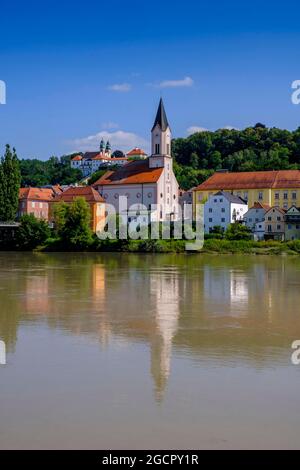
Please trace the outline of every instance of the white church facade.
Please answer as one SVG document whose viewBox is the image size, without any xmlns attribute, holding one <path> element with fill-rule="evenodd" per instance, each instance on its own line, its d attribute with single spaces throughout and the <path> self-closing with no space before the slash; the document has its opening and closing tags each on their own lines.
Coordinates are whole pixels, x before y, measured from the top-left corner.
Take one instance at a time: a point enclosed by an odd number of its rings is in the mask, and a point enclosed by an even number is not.
<svg viewBox="0 0 300 470">
<path fill-rule="evenodd" d="M 171 155 L 171 130 L 167 118 L 162 99 L 161 98 L 158 108 L 154 124 L 151 131 L 152 139 L 152 149 L 151 156 L 143 160 L 133 161 L 114 171 L 108 171 L 92 186 L 99 191 L 107 204 L 114 206 L 116 212 L 122 216 L 126 217 L 128 222 L 136 222 L 145 225 L 153 221 L 178 220 L 179 212 L 178 198 L 179 196 L 179 187 L 173 169 L 173 161 Z M 120 206 L 120 199 L 126 198 L 127 206 L 133 210 L 127 210 Z"/>
</svg>

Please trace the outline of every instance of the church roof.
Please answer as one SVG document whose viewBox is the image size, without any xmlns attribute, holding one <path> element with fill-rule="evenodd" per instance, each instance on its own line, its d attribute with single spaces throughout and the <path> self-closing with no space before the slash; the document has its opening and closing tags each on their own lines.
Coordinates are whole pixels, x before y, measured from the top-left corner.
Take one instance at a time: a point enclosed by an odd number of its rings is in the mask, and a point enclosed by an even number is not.
<svg viewBox="0 0 300 470">
<path fill-rule="evenodd" d="M 127 164 L 119 169 L 115 171 L 109 171 L 104 174 L 100 179 L 93 184 L 94 188 L 100 185 L 110 185 L 131 184 L 154 183 L 158 181 L 163 171 L 163 168 L 149 168 L 149 159 L 141 160 L 133 161 Z"/>
<path fill-rule="evenodd" d="M 159 104 L 155 120 L 152 130 L 157 126 L 158 124 L 162 131 L 166 131 L 166 130 L 169 126 L 169 125 L 166 114 L 162 98 L 161 97 Z"/>
</svg>

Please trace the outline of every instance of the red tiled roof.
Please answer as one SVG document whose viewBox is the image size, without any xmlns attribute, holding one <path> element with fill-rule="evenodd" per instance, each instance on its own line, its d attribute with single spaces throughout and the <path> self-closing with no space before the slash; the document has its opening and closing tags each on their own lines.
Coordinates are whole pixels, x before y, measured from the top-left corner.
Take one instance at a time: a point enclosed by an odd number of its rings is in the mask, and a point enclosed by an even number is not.
<svg viewBox="0 0 300 470">
<path fill-rule="evenodd" d="M 276 171 L 239 172 L 227 173 L 217 172 L 197 187 L 194 190 L 224 190 L 245 189 L 282 188 L 300 188 L 300 170 L 280 170 Z"/>
<path fill-rule="evenodd" d="M 105 185 L 133 184 L 152 183 L 157 182 L 163 172 L 163 168 L 149 168 L 149 160 L 148 159 L 144 160 L 139 160 L 130 162 L 123 167 L 115 171 L 108 171 L 92 186 Z"/>
<path fill-rule="evenodd" d="M 286 214 L 287 210 L 285 209 L 283 209 L 277 206 L 273 206 L 275 207 L 270 207 L 268 211 L 267 211 L 265 215 L 266 217 L 267 213 L 274 209 L 283 214 Z"/>
<path fill-rule="evenodd" d="M 137 148 L 137 147 L 131 150 L 131 151 L 127 153 L 127 156 L 144 155 L 146 155 L 146 153 L 141 148 Z"/>
<path fill-rule="evenodd" d="M 26 188 L 20 188 L 19 193 L 19 199 L 23 200 L 26 199 L 35 200 L 48 201 L 53 200 L 55 194 L 54 193 L 53 189 L 49 188 L 35 188 L 30 187 Z"/>
<path fill-rule="evenodd" d="M 78 161 L 82 160 L 82 156 L 81 155 L 77 155 L 70 160 L 74 161 Z"/>
<path fill-rule="evenodd" d="M 90 186 L 85 186 L 83 187 L 73 187 L 69 188 L 64 192 L 57 196 L 54 200 L 54 202 L 58 202 L 62 201 L 67 202 L 72 202 L 75 198 L 79 197 L 83 197 L 88 202 L 104 202 L 104 200 L 96 190 Z"/>
<path fill-rule="evenodd" d="M 249 209 L 255 208 L 256 209 L 262 209 L 269 210 L 271 206 L 270 206 L 267 204 L 266 204 L 259 202 L 255 202 L 253 206 Z"/>
<path fill-rule="evenodd" d="M 100 154 L 97 155 L 91 158 L 93 160 L 99 160 L 112 161 L 110 162 L 116 161 L 123 160 L 121 161 L 128 160 L 127 157 L 114 157 L 104 156 Z"/>
</svg>

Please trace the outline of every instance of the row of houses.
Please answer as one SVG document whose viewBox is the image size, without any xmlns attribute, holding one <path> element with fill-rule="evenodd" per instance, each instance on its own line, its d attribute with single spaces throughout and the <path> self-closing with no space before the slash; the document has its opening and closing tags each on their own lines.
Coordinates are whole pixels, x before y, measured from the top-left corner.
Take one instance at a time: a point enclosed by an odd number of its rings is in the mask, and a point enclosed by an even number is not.
<svg viewBox="0 0 300 470">
<path fill-rule="evenodd" d="M 131 157 L 138 157 L 132 161 L 126 155 L 127 161 L 115 168 L 111 168 L 91 186 L 67 188 L 56 187 L 38 188 L 23 188 L 20 192 L 19 216 L 25 213 L 33 213 L 36 217 L 51 221 L 51 204 L 61 201 L 71 202 L 77 197 L 84 197 L 90 206 L 91 212 L 91 223 L 93 230 L 104 222 L 104 215 L 108 205 L 113 206 L 118 214 L 127 222 L 135 222 L 141 225 L 147 225 L 153 221 L 176 221 L 181 217 L 180 206 L 187 204 L 193 208 L 193 216 L 195 217 L 198 204 L 204 205 L 204 224 L 206 233 L 211 232 L 215 226 L 220 226 L 225 230 L 230 223 L 239 222 L 246 224 L 252 232 L 255 239 L 269 238 L 290 240 L 300 238 L 300 170 L 247 172 L 233 173 L 222 170 L 217 172 L 197 187 L 189 191 L 181 191 L 173 170 L 173 160 L 171 154 L 171 131 L 162 99 L 161 98 L 151 132 L 151 154 L 148 158 L 140 148 L 133 149 Z M 100 152 L 94 152 L 85 159 L 80 155 L 74 157 L 71 164 L 78 168 L 83 159 L 92 162 L 120 158 L 110 154 L 110 144 L 100 143 Z M 127 201 L 126 207 L 120 207 L 121 198 Z"/>
<path fill-rule="evenodd" d="M 300 208 L 293 205 L 288 210 L 275 206 L 271 207 L 268 205 L 260 202 L 256 202 L 249 209 L 247 201 L 228 192 L 220 191 L 208 197 L 204 205 L 204 227 L 205 233 L 211 233 L 215 231 L 217 227 L 225 231 L 230 224 L 235 223 L 243 223 L 251 232 L 255 241 L 271 239 L 282 241 L 287 241 L 300 239 Z"/>
<path fill-rule="evenodd" d="M 193 190 L 193 212 L 196 213 L 197 205 L 204 204 L 204 215 L 205 233 L 212 232 L 214 226 L 220 226 L 225 230 L 230 223 L 237 222 L 242 222 L 251 230 L 254 239 L 259 240 L 263 239 L 292 240 L 300 238 L 300 170 L 292 170 L 263 171 L 253 172 L 230 172 L 222 170 L 216 172 L 208 179 Z"/>
<path fill-rule="evenodd" d="M 18 218 L 26 214 L 33 214 L 37 219 L 42 219 L 52 224 L 54 217 L 54 204 L 61 202 L 67 203 L 71 203 L 78 197 L 84 198 L 89 205 L 91 218 L 91 227 L 92 231 L 101 230 L 105 224 L 105 202 L 98 192 L 90 186 L 69 187 L 64 189 L 59 186 L 53 186 L 48 188 L 21 188 L 19 194 L 19 199 Z"/>
</svg>

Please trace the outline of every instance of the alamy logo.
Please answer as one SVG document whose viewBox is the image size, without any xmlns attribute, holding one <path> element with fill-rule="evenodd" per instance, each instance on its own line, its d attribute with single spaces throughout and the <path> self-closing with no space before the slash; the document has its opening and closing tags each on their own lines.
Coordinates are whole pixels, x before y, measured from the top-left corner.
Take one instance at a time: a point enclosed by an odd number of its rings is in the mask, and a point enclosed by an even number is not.
<svg viewBox="0 0 300 470">
<path fill-rule="evenodd" d="M 295 105 L 299 105 L 300 103 L 300 80 L 294 80 L 291 87 L 295 90 L 292 94 L 291 99 L 293 104 Z"/>
<path fill-rule="evenodd" d="M 300 365 L 300 340 L 296 340 L 292 343 L 291 348 L 295 350 L 292 354 L 291 359 L 292 364 L 295 365 Z"/>
<path fill-rule="evenodd" d="M 0 365 L 5 365 L 6 363 L 6 349 L 5 342 L 0 340 Z"/>
<path fill-rule="evenodd" d="M 0 80 L 0 106 L 2 103 L 2 105 L 6 104 L 6 85 L 4 81 Z"/>
</svg>

